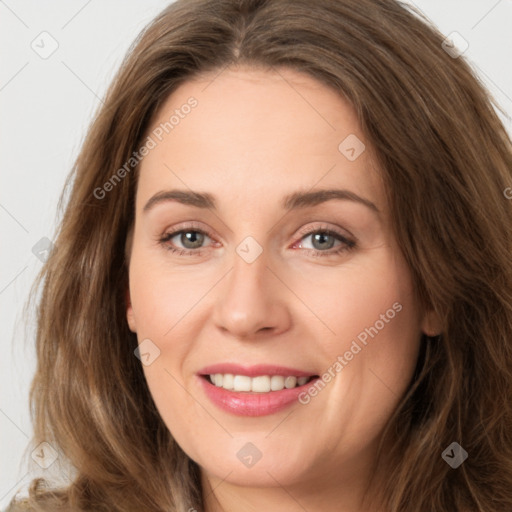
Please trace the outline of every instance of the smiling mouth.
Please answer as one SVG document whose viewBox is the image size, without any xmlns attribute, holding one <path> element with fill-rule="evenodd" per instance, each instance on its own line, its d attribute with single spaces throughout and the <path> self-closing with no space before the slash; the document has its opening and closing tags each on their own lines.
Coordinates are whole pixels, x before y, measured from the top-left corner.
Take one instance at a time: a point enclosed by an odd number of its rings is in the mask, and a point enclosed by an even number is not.
<svg viewBox="0 0 512 512">
<path fill-rule="evenodd" d="M 301 387 L 306 385 L 319 375 L 302 376 L 262 375 L 252 377 L 245 375 L 240 375 L 216 373 L 214 374 L 201 375 L 206 381 L 215 386 L 228 391 L 239 392 L 268 393 Z"/>
</svg>

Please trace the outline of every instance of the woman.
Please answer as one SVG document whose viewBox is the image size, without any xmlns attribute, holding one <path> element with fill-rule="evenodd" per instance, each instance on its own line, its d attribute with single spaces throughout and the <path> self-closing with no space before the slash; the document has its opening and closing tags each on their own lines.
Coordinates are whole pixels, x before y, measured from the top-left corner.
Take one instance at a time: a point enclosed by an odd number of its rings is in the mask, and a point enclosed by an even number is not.
<svg viewBox="0 0 512 512">
<path fill-rule="evenodd" d="M 464 61 L 443 49 L 443 36 L 396 2 L 379 0 L 301 1 L 191 1 L 172 3 L 144 32 L 124 62 L 94 122 L 75 165 L 70 198 L 56 242 L 58 249 L 44 266 L 37 339 L 38 370 L 30 393 L 35 415 L 35 445 L 46 442 L 77 470 L 68 487 L 55 489 L 36 480 L 25 505 L 34 510 L 183 511 L 282 510 L 409 511 L 500 511 L 512 509 L 512 262 L 512 210 L 506 192 L 512 184 L 512 145 L 487 96 Z"/>
</svg>

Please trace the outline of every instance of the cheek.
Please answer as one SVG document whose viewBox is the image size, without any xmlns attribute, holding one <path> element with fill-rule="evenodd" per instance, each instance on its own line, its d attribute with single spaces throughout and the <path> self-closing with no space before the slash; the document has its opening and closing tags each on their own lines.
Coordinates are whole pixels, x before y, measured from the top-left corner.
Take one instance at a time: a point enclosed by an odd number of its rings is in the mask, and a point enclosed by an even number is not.
<svg viewBox="0 0 512 512">
<path fill-rule="evenodd" d="M 366 256 L 337 269 L 332 269 L 328 276 L 325 269 L 310 273 L 300 286 L 302 295 L 308 297 L 308 304 L 320 321 L 328 327 L 331 332 L 324 337 L 320 349 L 331 359 L 349 349 L 354 340 L 366 351 L 369 358 L 374 353 L 400 354 L 409 346 L 414 346 L 419 333 L 419 320 L 409 271 L 404 261 L 388 247 L 381 247 L 368 252 Z M 319 329 L 323 327 L 319 321 Z"/>
<path fill-rule="evenodd" d="M 369 431 L 376 432 L 390 413 L 409 383 L 417 361 L 420 336 L 419 319 L 408 266 L 394 253 L 384 248 L 372 251 L 367 260 L 361 260 L 331 275 L 329 280 L 324 282 L 316 280 L 315 291 L 309 298 L 312 309 L 317 307 L 318 315 L 335 334 L 319 337 L 317 354 L 321 354 L 325 369 L 325 380 L 329 379 L 329 395 L 332 403 L 344 403 L 346 408 L 343 413 L 334 407 L 329 409 L 335 424 L 349 409 L 352 420 Z M 319 399 L 313 407 L 318 414 L 322 414 L 322 407 L 330 406 Z M 315 276 L 311 276 L 310 286 L 315 282 Z M 331 379 L 327 372 L 335 376 Z"/>
<path fill-rule="evenodd" d="M 179 383 L 183 384 L 183 375 L 190 373 L 190 366 L 192 359 L 189 355 L 194 349 L 193 340 L 198 338 L 201 325 L 196 313 L 202 309 L 198 302 L 208 289 L 204 283 L 184 274 L 159 272 L 154 268 L 150 271 L 144 271 L 136 277 L 134 272 L 133 287 L 131 284 L 133 310 L 137 325 L 138 342 L 149 339 L 157 348 L 158 357 L 152 365 L 143 367 L 152 394 L 157 394 L 164 388 L 167 394 L 170 390 L 179 391 Z"/>
<path fill-rule="evenodd" d="M 341 336 L 347 358 L 352 357 L 350 370 L 353 381 L 361 391 L 360 395 L 368 405 L 380 403 L 381 406 L 374 409 L 374 413 L 385 418 L 404 391 L 409 383 L 416 365 L 419 347 L 420 333 L 419 317 L 409 270 L 404 261 L 391 252 L 383 252 L 380 258 L 374 260 L 377 264 L 367 269 L 364 275 L 354 276 L 351 291 L 346 290 L 343 296 L 346 306 L 343 316 L 350 328 Z M 343 325 L 338 324 L 341 331 Z"/>
<path fill-rule="evenodd" d="M 308 278 L 310 289 L 316 291 L 309 296 L 311 307 L 335 334 L 319 336 L 316 353 L 323 358 L 325 372 L 322 376 L 327 384 L 325 390 L 318 393 L 318 400 L 314 395 L 307 407 L 312 416 L 318 415 L 324 418 L 324 425 L 327 430 L 344 432 L 342 439 L 347 450 L 360 444 L 360 436 L 364 434 L 368 440 L 377 435 L 392 412 L 409 383 L 416 364 L 420 337 L 419 319 L 409 272 L 404 262 L 396 259 L 394 254 L 386 250 L 379 251 L 375 250 L 367 261 L 348 266 L 324 281 L 319 280 L 313 275 Z M 340 449 L 346 449 L 336 445 L 338 438 L 334 437 L 330 441 Z"/>
<path fill-rule="evenodd" d="M 199 320 L 196 315 L 201 309 L 200 299 L 207 293 L 218 279 L 218 275 L 205 275 L 200 271 L 191 275 L 190 271 L 169 271 L 169 267 L 143 254 L 139 256 L 134 250 L 130 268 L 130 295 L 137 328 L 138 343 L 142 343 L 149 339 L 158 348 L 154 349 L 158 355 L 149 365 L 143 365 L 144 374 L 154 402 L 162 418 L 172 433 L 181 439 L 188 439 L 197 424 L 189 425 L 183 418 L 202 418 L 204 412 L 185 390 L 191 383 L 184 377 L 192 373 L 191 363 L 194 359 L 190 355 L 194 349 L 193 339 L 197 339 L 203 319 Z M 199 429 L 194 435 L 202 435 Z"/>
<path fill-rule="evenodd" d="M 169 264 L 163 256 L 157 258 L 142 254 L 134 254 L 130 268 L 130 290 L 131 300 L 139 337 L 154 337 L 158 339 L 169 339 L 179 328 L 179 324 L 192 310 L 213 285 L 215 281 L 215 275 L 206 274 L 199 269 L 192 274 L 188 269 L 170 271 Z"/>
</svg>

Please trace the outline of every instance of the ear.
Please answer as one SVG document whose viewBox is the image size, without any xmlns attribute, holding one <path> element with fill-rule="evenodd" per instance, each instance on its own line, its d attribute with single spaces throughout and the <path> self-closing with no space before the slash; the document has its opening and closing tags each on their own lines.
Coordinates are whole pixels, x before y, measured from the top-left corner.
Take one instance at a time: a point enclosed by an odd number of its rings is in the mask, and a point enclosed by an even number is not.
<svg viewBox="0 0 512 512">
<path fill-rule="evenodd" d="M 430 337 L 438 336 L 442 331 L 442 323 L 440 319 L 438 314 L 433 310 L 428 310 L 424 313 L 421 325 L 421 329 L 423 333 Z"/>
<path fill-rule="evenodd" d="M 125 299 L 127 320 L 129 327 L 132 332 L 136 333 L 136 324 L 133 309 L 131 302 L 130 293 L 129 283 L 127 282 L 125 292 Z M 130 265 L 131 250 L 133 239 L 133 232 L 134 230 L 133 225 L 129 229 L 127 235 L 125 243 L 125 258 L 126 268 L 129 269 Z"/>
<path fill-rule="evenodd" d="M 135 333 L 137 332 L 135 318 L 132 305 L 131 303 L 130 292 L 128 285 L 125 292 L 126 313 L 127 319 L 127 320 L 130 330 Z"/>
</svg>

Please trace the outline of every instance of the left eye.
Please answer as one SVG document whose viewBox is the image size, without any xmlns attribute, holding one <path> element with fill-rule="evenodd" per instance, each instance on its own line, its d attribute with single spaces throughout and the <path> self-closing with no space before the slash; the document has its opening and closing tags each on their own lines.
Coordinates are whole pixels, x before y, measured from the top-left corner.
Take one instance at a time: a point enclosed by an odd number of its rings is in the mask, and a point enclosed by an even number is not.
<svg viewBox="0 0 512 512">
<path fill-rule="evenodd" d="M 330 249 L 335 245 L 336 239 L 340 240 L 340 236 L 334 233 L 329 232 L 325 231 L 316 231 L 305 235 L 300 239 L 304 240 L 311 237 L 313 247 L 311 249 L 318 250 L 326 250 Z M 302 242 L 299 246 L 303 246 Z"/>
<path fill-rule="evenodd" d="M 175 244 L 172 240 L 178 237 L 179 242 L 184 246 L 175 248 L 171 246 L 170 249 L 177 249 L 194 250 L 202 248 L 202 245 L 205 239 L 211 239 L 205 232 L 198 230 L 182 230 L 173 233 L 169 233 L 165 234 L 161 240 L 162 243 L 172 242 L 173 246 Z"/>
</svg>

